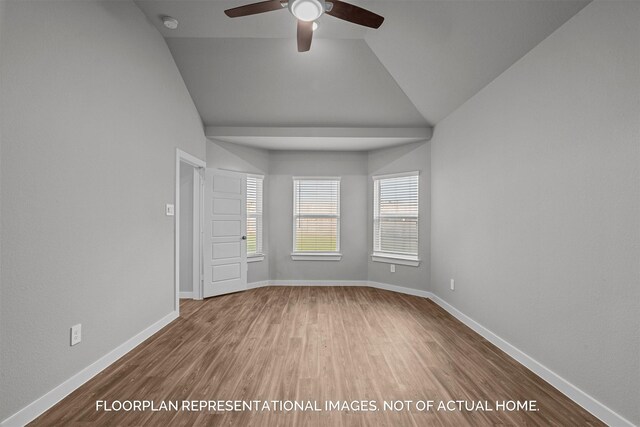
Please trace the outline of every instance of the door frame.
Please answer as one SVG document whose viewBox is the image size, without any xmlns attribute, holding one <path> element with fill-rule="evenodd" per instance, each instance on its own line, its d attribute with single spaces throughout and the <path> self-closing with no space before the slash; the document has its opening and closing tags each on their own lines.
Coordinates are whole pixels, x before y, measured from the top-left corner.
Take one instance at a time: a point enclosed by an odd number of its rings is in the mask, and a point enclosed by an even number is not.
<svg viewBox="0 0 640 427">
<path fill-rule="evenodd" d="M 191 166 L 201 175 L 201 183 L 204 176 L 204 170 L 206 167 L 206 162 L 180 149 L 176 149 L 175 186 L 175 195 L 174 204 L 175 208 L 174 227 L 175 232 L 174 237 L 174 291 L 174 309 L 179 314 L 180 298 L 180 173 L 181 161 Z M 202 191 L 198 191 L 199 200 L 195 201 L 196 191 L 194 187 L 194 226 L 192 231 L 194 234 L 194 250 L 198 248 L 198 254 L 194 253 L 194 271 L 196 260 L 199 265 L 202 258 L 201 243 L 196 246 L 195 242 L 201 242 L 202 202 Z M 197 228 L 195 224 L 196 214 L 199 218 Z M 200 282 L 200 275 L 198 275 L 198 282 Z M 194 287 L 193 292 L 195 293 L 197 288 Z M 194 285 L 196 280 L 194 276 Z"/>
<path fill-rule="evenodd" d="M 203 249 L 204 225 L 203 221 L 204 217 L 204 180 L 205 168 L 193 168 L 193 205 L 192 209 L 193 217 L 192 221 L 193 225 L 192 254 L 193 254 L 192 265 L 192 298 L 196 300 L 203 299 L 202 294 L 203 272 Z"/>
</svg>

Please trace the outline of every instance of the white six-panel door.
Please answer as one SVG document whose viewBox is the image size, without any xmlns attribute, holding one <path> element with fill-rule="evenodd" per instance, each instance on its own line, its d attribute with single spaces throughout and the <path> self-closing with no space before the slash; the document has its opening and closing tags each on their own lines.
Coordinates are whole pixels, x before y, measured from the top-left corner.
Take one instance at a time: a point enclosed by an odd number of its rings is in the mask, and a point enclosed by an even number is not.
<svg viewBox="0 0 640 427">
<path fill-rule="evenodd" d="M 207 168 L 205 176 L 204 243 L 204 273 L 203 298 L 245 290 L 247 285 L 246 235 L 246 178 L 244 174 Z"/>
</svg>

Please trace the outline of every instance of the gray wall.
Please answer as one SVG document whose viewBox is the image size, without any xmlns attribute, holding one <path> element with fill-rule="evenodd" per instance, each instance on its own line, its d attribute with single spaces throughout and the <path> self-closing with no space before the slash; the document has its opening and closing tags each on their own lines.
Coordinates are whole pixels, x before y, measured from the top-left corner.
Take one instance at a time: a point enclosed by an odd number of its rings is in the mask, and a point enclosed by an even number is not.
<svg viewBox="0 0 640 427">
<path fill-rule="evenodd" d="M 268 254 L 270 262 L 270 278 L 274 280 L 367 280 L 366 244 L 367 224 L 364 218 L 367 208 L 367 154 L 351 152 L 285 152 L 273 151 L 270 156 L 269 197 L 266 201 L 269 211 L 269 228 L 271 237 L 268 248 Z M 341 261 L 291 261 L 292 244 L 293 176 L 341 176 L 341 251 L 343 255 Z"/>
<path fill-rule="evenodd" d="M 420 170 L 419 193 L 419 257 L 421 261 L 419 267 L 407 266 L 396 264 L 396 273 L 390 273 L 390 264 L 370 261 L 372 257 L 368 256 L 368 279 L 375 282 L 379 282 L 417 289 L 429 290 L 430 260 L 430 157 L 430 146 L 426 141 L 402 146 L 372 151 L 368 154 L 367 207 L 367 246 L 368 254 L 372 253 L 373 243 L 373 175 L 413 171 Z"/>
<path fill-rule="evenodd" d="M 269 171 L 269 153 L 267 150 L 218 141 L 212 140 L 207 140 L 207 167 L 212 168 L 218 168 L 247 173 L 263 174 L 266 175 Z"/>
<path fill-rule="evenodd" d="M 269 265 L 270 254 L 268 250 L 269 248 L 269 212 L 267 208 L 267 202 L 269 199 L 269 152 L 265 150 L 217 141 L 208 140 L 207 145 L 207 168 L 216 168 L 247 173 L 261 174 L 265 176 L 265 180 L 263 184 L 263 249 L 266 253 L 265 259 L 262 261 L 248 263 L 248 274 L 247 281 L 250 283 L 269 280 L 270 276 Z"/>
<path fill-rule="evenodd" d="M 179 244 L 180 250 L 180 267 L 179 288 L 181 292 L 193 292 L 193 206 L 193 177 L 194 169 L 191 165 L 181 162 L 180 167 L 180 240 Z"/>
<path fill-rule="evenodd" d="M 632 422 L 640 424 L 640 192 L 640 99 L 640 2 L 595 2 L 588 6 L 435 128 L 432 144 L 432 263 L 431 287 L 437 295 Z M 456 291 L 449 291 L 449 278 L 456 278 Z"/>
<path fill-rule="evenodd" d="M 265 261 L 249 264 L 248 283 L 267 280 L 371 280 L 418 289 L 427 289 L 429 280 L 429 144 L 417 143 L 370 152 L 334 152 L 270 151 L 217 141 L 209 140 L 207 147 L 207 166 L 217 168 L 265 175 L 264 200 L 265 247 L 266 255 Z M 389 264 L 368 261 L 372 245 L 372 174 L 400 172 L 420 169 L 421 175 L 420 237 L 421 241 L 420 254 L 422 261 L 420 267 L 396 266 L 396 273 L 389 273 Z M 292 176 L 341 176 L 341 250 L 343 257 L 341 261 L 292 261 Z"/>
<path fill-rule="evenodd" d="M 2 251 L 2 226 L 1 228 L 2 220 L 2 172 L 2 155 L 3 137 L 2 132 L 3 122 L 1 118 L 3 117 L 3 103 L 0 99 L 0 256 Z M 4 56 L 2 53 L 3 48 L 4 18 L 5 3 L 4 0 L 0 0 L 0 89 L 1 91 L 2 71 L 2 61 Z M 0 261 L 0 348 L 2 347 L 3 339 L 3 331 L 1 325 L 3 300 L 2 293 L 2 264 Z M 2 402 L 0 402 L 0 421 L 4 418 L 2 415 Z M 2 370 L 2 354 L 0 351 L 0 373 Z"/>
<path fill-rule="evenodd" d="M 1 176 L 1 268 L 0 419 L 6 418 L 174 310 L 174 221 L 164 214 L 164 203 L 174 203 L 176 146 L 203 159 L 206 145 L 201 122 L 164 40 L 136 6 L 128 1 L 49 1 L 10 1 L 6 6 L 2 31 L 1 62 L 2 141 Z M 83 340 L 78 346 L 69 347 L 70 326 L 82 322 Z"/>
</svg>

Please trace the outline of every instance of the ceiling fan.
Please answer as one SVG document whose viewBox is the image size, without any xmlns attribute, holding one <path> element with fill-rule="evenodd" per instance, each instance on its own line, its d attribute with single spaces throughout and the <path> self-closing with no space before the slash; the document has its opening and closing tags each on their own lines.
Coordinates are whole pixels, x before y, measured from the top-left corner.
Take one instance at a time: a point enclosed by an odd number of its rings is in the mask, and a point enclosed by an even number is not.
<svg viewBox="0 0 640 427">
<path fill-rule="evenodd" d="M 379 28 L 384 21 L 383 17 L 360 7 L 338 0 L 268 0 L 225 10 L 225 14 L 232 18 L 258 14 L 287 8 L 297 20 L 297 43 L 299 52 L 305 52 L 310 50 L 315 21 L 325 13 L 334 17 L 350 22 L 375 29 Z"/>
</svg>

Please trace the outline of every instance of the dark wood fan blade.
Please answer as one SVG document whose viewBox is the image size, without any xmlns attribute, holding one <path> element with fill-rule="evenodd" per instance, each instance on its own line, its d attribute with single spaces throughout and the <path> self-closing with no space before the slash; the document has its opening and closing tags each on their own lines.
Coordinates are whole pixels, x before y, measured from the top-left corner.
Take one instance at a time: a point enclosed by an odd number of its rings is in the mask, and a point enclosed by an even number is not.
<svg viewBox="0 0 640 427">
<path fill-rule="evenodd" d="M 268 0 L 266 1 L 260 2 L 246 5 L 226 10 L 225 9 L 225 14 L 229 17 L 233 18 L 257 14 L 272 11 L 283 9 L 283 7 L 280 0 Z"/>
<path fill-rule="evenodd" d="M 310 50 L 312 40 L 313 30 L 313 22 L 309 21 L 309 22 L 298 20 L 297 29 L 297 36 L 298 52 L 305 52 Z"/>
<path fill-rule="evenodd" d="M 339 0 L 328 0 L 328 2 L 333 3 L 332 9 L 326 13 L 337 18 L 368 27 L 378 29 L 384 21 L 384 17 L 362 8 Z"/>
</svg>

